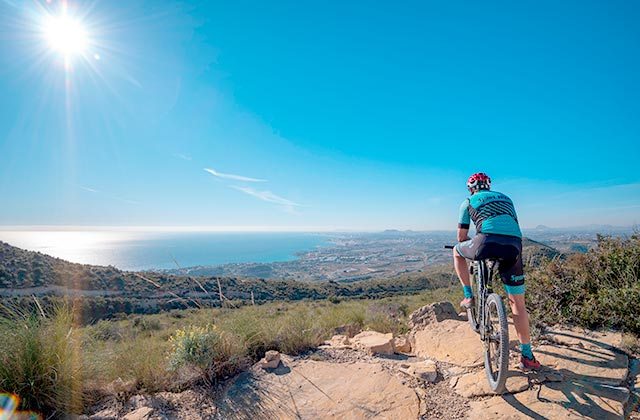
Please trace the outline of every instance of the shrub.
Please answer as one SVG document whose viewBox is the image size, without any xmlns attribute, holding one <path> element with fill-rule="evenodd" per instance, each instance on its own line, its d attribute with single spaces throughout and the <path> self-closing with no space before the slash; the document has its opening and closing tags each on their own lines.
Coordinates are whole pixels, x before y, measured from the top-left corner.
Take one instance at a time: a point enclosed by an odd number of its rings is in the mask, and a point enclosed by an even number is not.
<svg viewBox="0 0 640 420">
<path fill-rule="evenodd" d="M 552 260 L 528 271 L 527 292 L 528 307 L 535 322 L 544 324 L 565 323 L 574 324 L 590 328 L 614 328 L 640 335 L 640 319 L 637 315 L 637 304 L 640 300 L 640 236 L 636 234 L 628 238 L 598 237 L 597 247 L 584 254 L 571 255 L 564 260 Z"/>
<path fill-rule="evenodd" d="M 42 413 L 47 417 L 60 416 L 64 413 L 81 413 L 83 405 L 83 390 L 82 365 L 79 354 L 79 335 L 73 324 L 73 312 L 68 305 L 54 307 L 50 314 L 29 312 L 22 312 L 15 308 L 2 307 L 0 320 L 0 391 L 17 395 L 21 401 L 21 409 L 32 410 Z"/>
<path fill-rule="evenodd" d="M 212 384 L 219 378 L 236 372 L 241 366 L 245 359 L 242 347 L 236 338 L 224 332 L 219 331 L 215 326 L 200 327 L 196 326 L 192 326 L 179 330 L 169 339 L 170 344 L 169 365 L 172 370 L 184 367 L 194 368 L 200 372 L 207 383 Z"/>
</svg>

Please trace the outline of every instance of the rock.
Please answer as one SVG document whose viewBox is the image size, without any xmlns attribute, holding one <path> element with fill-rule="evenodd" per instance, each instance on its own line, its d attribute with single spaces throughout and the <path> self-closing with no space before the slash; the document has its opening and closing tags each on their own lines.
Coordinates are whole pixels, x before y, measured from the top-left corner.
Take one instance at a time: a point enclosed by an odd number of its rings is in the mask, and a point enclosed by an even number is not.
<svg viewBox="0 0 640 420">
<path fill-rule="evenodd" d="M 153 413 L 153 408 L 149 407 L 141 407 L 129 413 L 123 417 L 123 420 L 145 420 L 150 418 Z"/>
<path fill-rule="evenodd" d="M 345 347 L 350 345 L 350 341 L 348 337 L 345 335 L 340 335 L 342 334 L 338 335 L 334 335 L 331 339 L 324 342 L 326 346 L 327 345 L 333 347 Z"/>
<path fill-rule="evenodd" d="M 406 336 L 398 336 L 400 337 L 395 337 L 393 342 L 394 348 L 396 352 L 405 353 L 410 353 L 411 351 L 411 344 L 409 340 L 408 340 Z"/>
<path fill-rule="evenodd" d="M 381 354 L 390 355 L 394 353 L 393 337 L 392 333 L 384 334 L 374 331 L 364 331 L 353 337 L 352 341 L 354 345 L 370 354 Z"/>
<path fill-rule="evenodd" d="M 358 362 L 347 364 L 315 361 L 311 360 L 293 360 L 287 363 L 288 372 L 284 371 L 279 375 L 267 374 L 255 375 L 244 373 L 237 377 L 225 390 L 218 404 L 220 418 L 330 419 L 367 419 L 371 418 L 392 419 L 417 419 L 420 411 L 420 404 L 416 393 L 378 363 L 368 363 Z"/>
<path fill-rule="evenodd" d="M 276 351 L 270 350 L 265 353 L 265 357 L 261 360 L 260 364 L 263 369 L 273 369 L 277 368 L 280 363 L 280 353 Z"/>
<path fill-rule="evenodd" d="M 544 367 L 554 369 L 563 374 L 564 378 L 572 378 L 604 384 L 617 386 L 623 383 L 627 377 L 628 365 L 628 355 L 603 348 L 597 349 L 583 346 L 583 344 L 568 347 L 553 345 L 546 345 L 538 346 L 534 351 L 536 357 Z"/>
<path fill-rule="evenodd" d="M 440 322 L 449 319 L 459 319 L 458 315 L 453 305 L 449 302 L 439 302 L 424 306 L 416 310 L 409 315 L 409 326 L 413 329 L 419 329 L 435 322 Z"/>
<path fill-rule="evenodd" d="M 495 396 L 490 399 L 470 401 L 469 419 L 494 419 L 507 420 L 524 418 L 551 419 L 571 419 L 582 418 L 605 419 L 617 419 L 622 418 L 625 404 L 630 394 L 623 388 L 614 388 L 576 380 L 576 381 L 555 382 L 546 383 L 529 390 L 515 394 Z"/>
<path fill-rule="evenodd" d="M 422 381 L 432 383 L 436 381 L 438 372 L 436 363 L 430 360 L 422 362 L 410 364 L 408 367 L 400 369 L 401 371 L 418 379 Z"/>
<path fill-rule="evenodd" d="M 483 369 L 459 377 L 457 381 L 453 382 L 454 391 L 465 398 L 472 398 L 496 394 L 490 389 L 485 370 Z M 506 393 L 517 393 L 528 389 L 530 385 L 527 376 L 521 372 L 510 370 L 506 383 Z"/>
<path fill-rule="evenodd" d="M 426 328 L 411 332 L 412 352 L 418 356 L 465 367 L 478 366 L 484 363 L 482 345 L 479 335 L 472 331 L 467 322 L 451 319 L 446 319 L 441 322 L 429 324 Z"/>
</svg>

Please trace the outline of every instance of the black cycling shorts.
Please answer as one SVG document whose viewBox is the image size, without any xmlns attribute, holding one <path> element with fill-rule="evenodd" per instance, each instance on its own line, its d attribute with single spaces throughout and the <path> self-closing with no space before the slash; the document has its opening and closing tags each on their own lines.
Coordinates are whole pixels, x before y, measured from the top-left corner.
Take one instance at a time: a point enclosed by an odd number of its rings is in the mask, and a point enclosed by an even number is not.
<svg viewBox="0 0 640 420">
<path fill-rule="evenodd" d="M 524 275 L 522 257 L 522 241 L 520 237 L 491 234 L 481 234 L 476 235 L 472 239 L 459 243 L 455 247 L 458 254 L 468 259 L 475 260 L 487 259 L 489 258 L 498 260 L 498 271 L 507 292 L 511 294 L 520 294 L 524 293 Z"/>
</svg>

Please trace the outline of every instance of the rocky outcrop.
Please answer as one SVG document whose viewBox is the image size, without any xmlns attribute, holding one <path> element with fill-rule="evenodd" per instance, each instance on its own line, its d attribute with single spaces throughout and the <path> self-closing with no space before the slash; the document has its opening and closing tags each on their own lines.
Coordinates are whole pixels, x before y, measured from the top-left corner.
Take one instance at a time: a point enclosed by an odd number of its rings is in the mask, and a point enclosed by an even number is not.
<svg viewBox="0 0 640 420">
<path fill-rule="evenodd" d="M 336 363 L 308 360 L 296 360 L 285 358 L 283 366 L 271 373 L 259 370 L 240 375 L 226 391 L 219 407 L 221 418 L 227 418 L 330 419 L 364 419 L 369 418 L 392 419 L 417 419 L 419 412 L 419 401 L 415 392 L 377 363 Z"/>
<path fill-rule="evenodd" d="M 471 330 L 465 321 L 451 318 L 437 322 L 417 323 L 410 334 L 414 354 L 446 363 L 445 376 L 456 393 L 470 400 L 469 417 L 473 419 L 560 418 L 620 418 L 624 416 L 637 374 L 630 372 L 630 357 L 620 350 L 621 334 L 613 332 L 598 332 L 575 329 L 552 328 L 543 335 L 533 352 L 544 367 L 538 372 L 522 373 L 517 366 L 518 354 L 515 350 L 518 341 L 515 329 L 509 325 L 511 356 L 510 374 L 506 384 L 507 392 L 501 396 L 494 395 L 489 388 L 483 366 L 483 351 L 479 336 Z M 422 313 L 431 310 L 425 307 L 418 311 Z"/>
</svg>

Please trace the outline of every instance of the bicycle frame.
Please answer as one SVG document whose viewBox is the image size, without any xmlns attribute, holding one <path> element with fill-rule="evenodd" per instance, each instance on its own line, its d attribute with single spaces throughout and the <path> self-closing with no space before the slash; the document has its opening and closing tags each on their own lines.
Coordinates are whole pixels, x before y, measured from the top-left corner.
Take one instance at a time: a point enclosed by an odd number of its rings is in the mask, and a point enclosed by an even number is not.
<svg viewBox="0 0 640 420">
<path fill-rule="evenodd" d="M 472 268 L 477 288 L 477 293 L 476 312 L 477 328 L 483 342 L 487 343 L 487 336 L 488 328 L 486 324 L 486 319 L 485 306 L 488 295 L 493 292 L 492 287 L 493 270 L 495 266 L 495 262 L 491 260 L 480 260 L 478 261 L 473 261 Z"/>
</svg>

